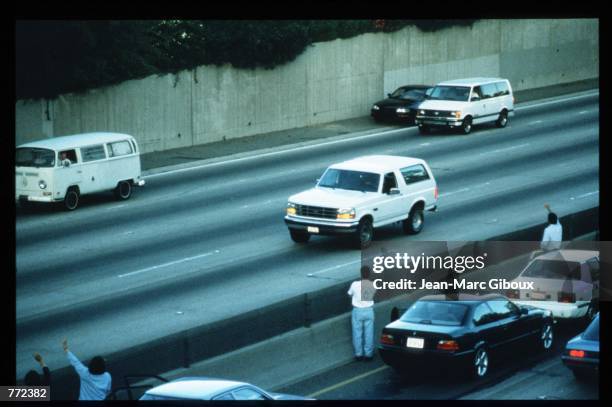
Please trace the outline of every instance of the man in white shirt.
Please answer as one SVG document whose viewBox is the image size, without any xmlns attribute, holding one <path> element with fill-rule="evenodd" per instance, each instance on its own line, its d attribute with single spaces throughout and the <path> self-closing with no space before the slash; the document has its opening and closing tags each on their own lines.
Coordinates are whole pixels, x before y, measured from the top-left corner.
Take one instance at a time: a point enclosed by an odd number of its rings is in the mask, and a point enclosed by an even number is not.
<svg viewBox="0 0 612 407">
<path fill-rule="evenodd" d="M 79 400 L 104 400 L 109 394 L 111 390 L 111 375 L 106 371 L 105 362 L 101 356 L 97 356 L 92 359 L 88 367 L 82 364 L 78 358 L 68 349 L 68 344 L 65 338 L 63 342 L 63 347 L 68 359 L 76 371 L 80 378 L 80 387 Z"/>
<path fill-rule="evenodd" d="M 541 250 L 546 251 L 554 250 L 558 250 L 561 248 L 562 236 L 562 226 L 558 220 L 558 218 L 556 214 L 550 210 L 550 206 L 548 204 L 544 204 L 545 208 L 549 211 L 548 217 L 548 221 L 549 225 L 545 228 L 541 244 Z"/>
<path fill-rule="evenodd" d="M 372 282 L 369 279 L 369 266 L 362 266 L 361 271 L 361 279 L 352 283 L 347 294 L 352 297 L 352 303 L 353 307 L 351 320 L 354 351 L 356 359 L 360 361 L 364 359 L 368 361 L 372 360 L 374 348 L 374 309 L 373 311 L 375 289 Z"/>
</svg>

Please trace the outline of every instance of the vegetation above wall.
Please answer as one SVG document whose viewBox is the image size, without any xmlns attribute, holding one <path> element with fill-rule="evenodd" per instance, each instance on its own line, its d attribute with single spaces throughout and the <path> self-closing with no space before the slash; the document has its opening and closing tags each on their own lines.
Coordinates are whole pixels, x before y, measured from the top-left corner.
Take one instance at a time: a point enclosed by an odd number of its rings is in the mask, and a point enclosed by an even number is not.
<svg viewBox="0 0 612 407">
<path fill-rule="evenodd" d="M 393 32 L 412 24 L 424 31 L 433 31 L 456 25 L 470 26 L 475 20 L 258 20 L 189 20 L 99 21 L 18 21 L 16 25 L 16 99 L 54 98 L 63 93 L 84 91 L 92 88 L 114 84 L 155 74 L 167 74 L 204 65 L 219 65 L 228 64 L 241 69 L 265 68 L 270 69 L 293 60 L 312 43 L 352 37 L 369 32 Z"/>
</svg>

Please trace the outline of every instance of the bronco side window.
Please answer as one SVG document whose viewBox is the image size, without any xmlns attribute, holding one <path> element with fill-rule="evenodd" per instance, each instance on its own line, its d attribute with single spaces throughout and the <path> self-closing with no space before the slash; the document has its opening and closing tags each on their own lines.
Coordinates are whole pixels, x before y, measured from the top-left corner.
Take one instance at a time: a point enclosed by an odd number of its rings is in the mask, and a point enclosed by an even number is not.
<svg viewBox="0 0 612 407">
<path fill-rule="evenodd" d="M 397 181 L 395 176 L 394 173 L 387 173 L 384 178 L 383 190 L 381 191 L 385 194 L 387 194 L 390 192 L 391 188 L 397 188 Z"/>
</svg>

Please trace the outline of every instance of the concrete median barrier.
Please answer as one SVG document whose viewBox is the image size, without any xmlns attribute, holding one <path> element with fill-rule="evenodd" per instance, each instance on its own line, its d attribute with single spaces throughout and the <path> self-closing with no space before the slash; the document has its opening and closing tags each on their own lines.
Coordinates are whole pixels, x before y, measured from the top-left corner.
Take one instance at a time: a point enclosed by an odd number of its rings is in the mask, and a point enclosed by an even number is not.
<svg viewBox="0 0 612 407">
<path fill-rule="evenodd" d="M 169 379 L 189 375 L 215 376 L 249 381 L 268 389 L 273 390 L 322 371 L 349 362 L 352 358 L 350 319 L 350 302 L 347 294 L 348 282 L 341 282 L 324 289 L 304 294 L 227 319 L 203 325 L 104 356 L 115 387 L 123 386 L 123 376 L 138 374 L 160 374 Z M 571 240 L 599 229 L 599 207 L 560 217 L 564 228 L 564 240 Z M 53 399 L 76 399 L 78 395 L 78 378 L 71 366 L 52 371 L 53 378 L 51 395 Z M 489 239 L 508 241 L 539 241 L 545 225 L 539 224 L 511 233 Z M 376 304 L 375 332 L 379 332 L 389 320 L 391 309 L 398 304 L 407 302 L 403 296 Z M 505 259 L 526 253 L 508 253 Z"/>
</svg>

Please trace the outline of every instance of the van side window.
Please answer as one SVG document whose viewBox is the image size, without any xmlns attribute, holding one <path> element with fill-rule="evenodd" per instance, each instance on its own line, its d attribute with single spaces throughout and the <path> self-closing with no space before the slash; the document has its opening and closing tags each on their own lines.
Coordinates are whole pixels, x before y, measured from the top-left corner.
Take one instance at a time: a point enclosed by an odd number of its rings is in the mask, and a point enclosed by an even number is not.
<svg viewBox="0 0 612 407">
<path fill-rule="evenodd" d="M 406 185 L 412 184 L 418 182 L 426 180 L 430 178 L 428 173 L 424 167 L 420 164 L 404 168 L 403 167 L 400 171 L 405 181 Z"/>
<path fill-rule="evenodd" d="M 474 95 L 476 95 L 481 99 L 483 98 L 483 94 L 482 90 L 480 86 L 477 86 L 473 88 L 473 92 L 472 97 L 473 99 Z"/>
<path fill-rule="evenodd" d="M 127 141 L 122 141 L 110 143 L 109 142 L 108 147 L 109 157 L 115 157 L 132 154 L 132 147 L 130 143 L 126 140 Z"/>
<path fill-rule="evenodd" d="M 482 98 L 484 99 L 488 98 L 492 98 L 496 96 L 497 90 L 495 83 L 489 83 L 491 84 L 486 84 L 481 86 L 482 92 Z"/>
<path fill-rule="evenodd" d="M 62 157 L 69 160 L 71 164 L 77 163 L 77 159 L 76 152 L 73 148 L 72 150 L 63 150 L 58 153 L 58 159 L 57 161 L 59 166 L 62 166 Z"/>
<path fill-rule="evenodd" d="M 506 82 L 505 81 L 494 83 L 497 89 L 496 96 L 504 96 L 509 94 L 509 90 Z"/>
<path fill-rule="evenodd" d="M 98 145 L 84 147 L 81 148 L 81 154 L 84 162 L 94 161 L 106 158 L 104 146 L 102 144 Z"/>
</svg>

